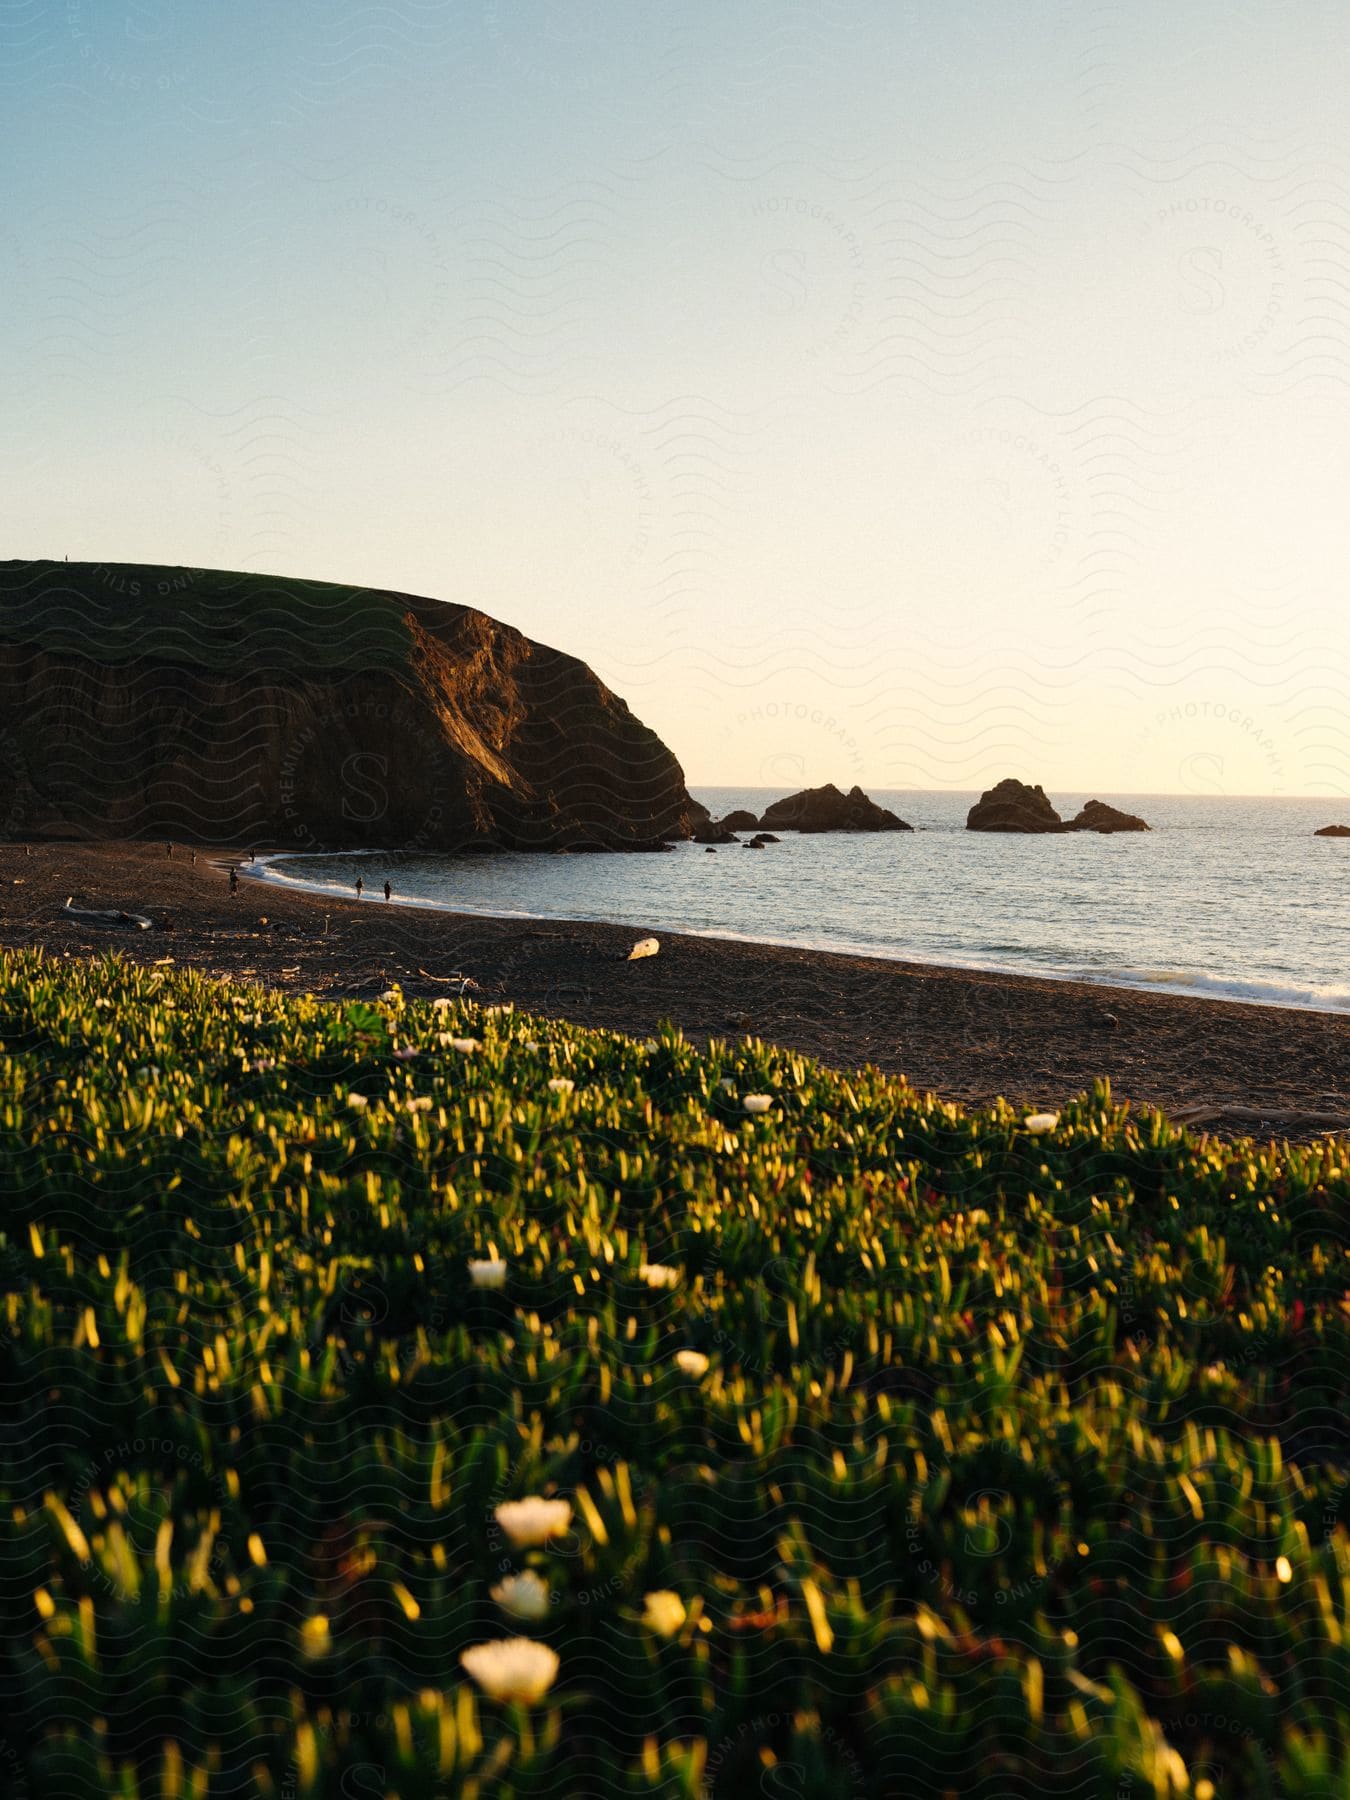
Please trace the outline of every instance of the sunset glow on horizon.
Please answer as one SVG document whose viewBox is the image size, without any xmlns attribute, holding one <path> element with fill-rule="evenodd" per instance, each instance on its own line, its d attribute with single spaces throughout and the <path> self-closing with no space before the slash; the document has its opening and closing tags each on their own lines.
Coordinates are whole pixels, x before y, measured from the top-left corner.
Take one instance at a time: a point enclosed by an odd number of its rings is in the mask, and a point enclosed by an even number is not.
<svg viewBox="0 0 1350 1800">
<path fill-rule="evenodd" d="M 205 16 L 162 0 L 15 10 L 0 26 L 0 99 L 15 143 L 0 226 L 0 356 L 7 392 L 4 555 L 228 567 L 410 591 L 474 605 L 586 660 L 676 752 L 692 785 L 980 789 L 1008 774 L 1072 793 L 1350 794 L 1350 545 L 1341 522 L 1350 481 L 1350 233 L 1345 35 L 1332 8 L 1181 5 L 1145 30 L 1128 9 L 864 4 L 616 9 L 586 0 L 235 9 Z"/>
</svg>

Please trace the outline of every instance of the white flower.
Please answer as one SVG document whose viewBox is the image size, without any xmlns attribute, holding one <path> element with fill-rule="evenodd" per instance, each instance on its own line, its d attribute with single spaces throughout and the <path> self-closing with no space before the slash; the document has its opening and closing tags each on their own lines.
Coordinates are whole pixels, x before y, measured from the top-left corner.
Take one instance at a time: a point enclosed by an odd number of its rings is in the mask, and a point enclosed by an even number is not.
<svg viewBox="0 0 1350 1800">
<path fill-rule="evenodd" d="M 662 1264 L 643 1263 L 640 1267 L 639 1276 L 651 1288 L 668 1288 L 676 1285 L 680 1277 L 680 1270 L 676 1267 Z"/>
<path fill-rule="evenodd" d="M 407 1061 L 415 1059 L 419 1053 L 414 1046 L 401 1046 L 393 1051 L 394 1060 Z"/>
<path fill-rule="evenodd" d="M 700 1378 L 708 1371 L 709 1359 L 707 1355 L 697 1351 L 685 1349 L 676 1353 L 675 1361 L 682 1372 L 696 1379 Z"/>
<path fill-rule="evenodd" d="M 444 996 L 440 996 L 433 999 L 430 1003 L 434 1011 L 448 1011 L 454 1003 L 450 998 Z"/>
<path fill-rule="evenodd" d="M 728 1093 L 734 1093 L 736 1090 L 736 1084 L 734 1080 L 728 1077 L 720 1080 L 718 1084 L 721 1089 Z"/>
<path fill-rule="evenodd" d="M 480 1047 L 480 1043 L 477 1039 L 465 1037 L 452 1037 L 449 1046 L 460 1052 L 467 1054 L 477 1051 Z"/>
<path fill-rule="evenodd" d="M 749 1114 L 762 1114 L 768 1112 L 772 1103 L 772 1096 L 764 1094 L 748 1094 L 743 1096 L 742 1103 L 744 1111 Z"/>
<path fill-rule="evenodd" d="M 354 1092 L 348 1094 L 346 1104 L 351 1110 L 363 1111 L 368 1108 L 369 1100 L 365 1095 Z"/>
<path fill-rule="evenodd" d="M 685 1623 L 686 1609 L 679 1595 L 671 1590 L 659 1590 L 645 1594 L 645 1607 L 641 1621 L 652 1631 L 663 1637 L 673 1637 Z"/>
<path fill-rule="evenodd" d="M 537 1053 L 541 1047 L 539 1041 L 530 1038 L 524 1041 L 523 1047 L 528 1051 L 532 1053 Z"/>
<path fill-rule="evenodd" d="M 550 1079 L 547 1085 L 551 1091 L 562 1094 L 569 1094 L 574 1091 L 575 1083 L 571 1078 L 563 1077 L 556 1077 Z"/>
<path fill-rule="evenodd" d="M 1024 1127 L 1031 1135 L 1040 1135 L 1053 1131 L 1059 1122 L 1059 1117 L 1058 1113 L 1043 1112 L 1030 1115 L 1024 1120 Z"/>
<path fill-rule="evenodd" d="M 549 1588 L 533 1570 L 507 1577 L 490 1589 L 491 1598 L 505 1611 L 518 1618 L 529 1621 L 537 1621 L 546 1617 L 550 1608 Z"/>
<path fill-rule="evenodd" d="M 560 1660 L 551 1647 L 523 1637 L 517 1637 L 474 1646 L 460 1655 L 460 1663 L 489 1698 L 531 1704 L 544 1697 L 557 1675 Z"/>
<path fill-rule="evenodd" d="M 407 1111 L 413 1113 L 429 1111 L 432 1105 L 432 1098 L 428 1096 L 419 1096 L 411 1099 L 408 1103 Z"/>
<path fill-rule="evenodd" d="M 549 1499 L 533 1496 L 521 1500 L 504 1502 L 495 1509 L 495 1519 L 515 1548 L 528 1548 L 544 1544 L 550 1537 L 563 1535 L 568 1529 L 572 1514 L 571 1502 L 563 1499 Z"/>
<path fill-rule="evenodd" d="M 473 1285 L 480 1288 L 499 1289 L 505 1287 L 507 1276 L 507 1263 L 500 1259 L 479 1259 L 468 1261 L 468 1271 Z"/>
<path fill-rule="evenodd" d="M 402 994 L 400 989 L 396 986 L 384 991 L 379 998 L 382 1003 L 396 1003 L 402 1000 Z"/>
</svg>

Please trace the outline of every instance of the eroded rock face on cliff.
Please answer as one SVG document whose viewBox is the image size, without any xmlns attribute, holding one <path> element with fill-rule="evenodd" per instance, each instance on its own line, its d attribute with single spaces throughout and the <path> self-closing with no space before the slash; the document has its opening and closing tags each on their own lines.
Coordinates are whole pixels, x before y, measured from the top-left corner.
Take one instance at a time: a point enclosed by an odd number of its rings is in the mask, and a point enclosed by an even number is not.
<svg viewBox="0 0 1350 1800">
<path fill-rule="evenodd" d="M 471 608 L 397 593 L 215 571 L 113 565 L 0 563 L 0 833 L 12 836 L 155 837 L 309 850 L 373 847 L 418 852 L 492 845 L 520 848 L 648 848 L 687 835 L 707 812 L 687 795 L 680 766 L 669 750 L 585 664 Z"/>
<path fill-rule="evenodd" d="M 773 803 L 765 811 L 759 824 L 766 830 L 789 829 L 804 833 L 835 831 L 907 831 L 913 828 L 894 813 L 877 805 L 856 784 L 846 795 L 832 783 L 820 787 L 804 790 Z"/>
<path fill-rule="evenodd" d="M 1014 778 L 1007 778 L 983 793 L 967 815 L 967 830 L 1018 833 L 1053 833 L 1064 830 L 1064 823 L 1039 784 L 1033 787 Z"/>
<path fill-rule="evenodd" d="M 1066 829 L 1072 831 L 1092 831 L 1103 834 L 1134 831 L 1147 831 L 1151 828 L 1141 817 L 1127 813 L 1098 800 L 1094 799 L 1086 803 L 1077 815 L 1067 823 Z"/>
</svg>

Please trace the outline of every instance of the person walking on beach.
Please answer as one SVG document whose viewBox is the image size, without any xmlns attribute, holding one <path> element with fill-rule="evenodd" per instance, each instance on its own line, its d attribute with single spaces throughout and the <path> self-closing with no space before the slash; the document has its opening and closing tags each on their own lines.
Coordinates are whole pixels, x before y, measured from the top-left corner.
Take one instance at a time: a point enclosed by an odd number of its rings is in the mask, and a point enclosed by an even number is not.
<svg viewBox="0 0 1350 1800">
<path fill-rule="evenodd" d="M 173 856 L 173 845 L 171 841 L 166 841 L 166 852 L 167 858 L 171 860 Z"/>
<path fill-rule="evenodd" d="M 387 879 L 384 884 L 384 896 L 387 903 L 391 898 L 391 884 Z"/>
<path fill-rule="evenodd" d="M 231 895 L 237 894 L 238 886 L 238 880 L 237 869 L 232 866 L 230 870 L 229 887 Z"/>
<path fill-rule="evenodd" d="M 358 875 L 355 884 L 356 895 L 359 901 L 363 894 L 364 884 L 362 878 Z"/>
</svg>

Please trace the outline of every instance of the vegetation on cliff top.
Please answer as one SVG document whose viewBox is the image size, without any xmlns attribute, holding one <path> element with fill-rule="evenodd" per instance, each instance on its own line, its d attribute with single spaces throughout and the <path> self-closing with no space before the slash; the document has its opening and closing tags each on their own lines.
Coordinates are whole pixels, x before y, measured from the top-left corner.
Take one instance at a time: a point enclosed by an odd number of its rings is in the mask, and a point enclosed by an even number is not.
<svg viewBox="0 0 1350 1800">
<path fill-rule="evenodd" d="M 100 663 L 116 665 L 148 657 L 192 667 L 232 671 L 255 666 L 300 672 L 338 667 L 395 669 L 407 658 L 411 638 L 401 610 L 382 591 L 292 578 L 230 571 L 143 565 L 39 561 L 0 563 L 0 635 L 60 655 L 78 655 Z"/>
<path fill-rule="evenodd" d="M 649 1044 L 468 1005 L 322 1004 L 121 963 L 67 964 L 24 953 L 0 959 L 0 1189 L 4 1195 L 6 1477 L 0 1504 L 3 1757 L 32 1794 L 97 1795 L 797 1795 L 1333 1796 L 1350 1782 L 1346 1148 L 1200 1143 L 1158 1118 L 1132 1119 L 1100 1092 L 1046 1120 L 1003 1107 L 969 1116 L 869 1071 L 847 1077 L 753 1040 L 699 1051 L 670 1031 Z M 546 1648 L 469 1657 L 464 1652 L 517 1636 Z"/>
</svg>

